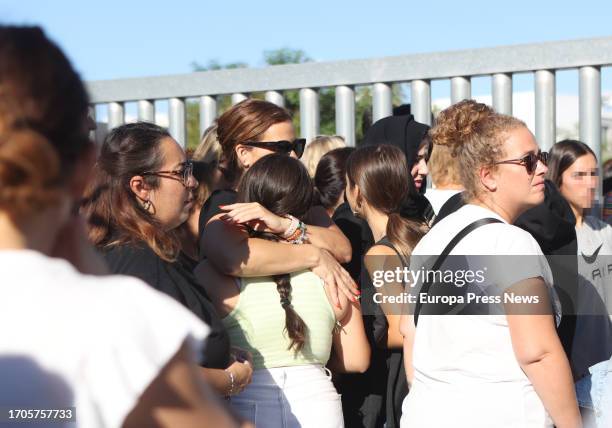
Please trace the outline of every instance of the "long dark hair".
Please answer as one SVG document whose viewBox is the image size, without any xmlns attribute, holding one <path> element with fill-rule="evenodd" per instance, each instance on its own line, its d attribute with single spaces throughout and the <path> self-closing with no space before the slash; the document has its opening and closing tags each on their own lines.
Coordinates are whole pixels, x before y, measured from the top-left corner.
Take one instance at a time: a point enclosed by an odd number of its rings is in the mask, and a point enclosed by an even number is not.
<svg viewBox="0 0 612 428">
<path fill-rule="evenodd" d="M 412 179 L 408 172 L 405 155 L 399 148 L 385 144 L 376 146 L 367 146 L 356 150 L 349 156 L 346 167 L 348 183 L 352 188 L 357 184 L 362 195 L 371 206 L 387 215 L 388 219 L 386 233 L 389 240 L 404 257 L 409 257 L 414 247 L 427 230 L 423 224 L 402 217 L 399 213 L 403 200 L 416 192 Z"/>
<path fill-rule="evenodd" d="M 162 140 L 171 136 L 167 130 L 155 124 L 143 122 L 120 125 L 111 131 L 106 137 L 91 181 L 85 193 L 82 208 L 88 220 L 89 237 L 93 244 L 100 248 L 109 247 L 122 244 L 144 242 L 163 260 L 172 261 L 176 259 L 180 246 L 178 239 L 173 231 L 165 231 L 153 215 L 143 208 L 129 187 L 130 179 L 145 172 L 158 170 L 163 164 L 161 145 Z M 160 185 L 159 177 L 148 175 L 143 177 L 147 184 L 154 189 Z"/>
<path fill-rule="evenodd" d="M 326 209 L 333 208 L 342 196 L 346 186 L 346 163 L 349 156 L 355 149 L 351 147 L 345 147 L 332 150 L 327 153 L 322 157 L 317 165 L 314 180 L 316 194 L 315 203 L 321 205 Z"/>
<path fill-rule="evenodd" d="M 554 144 L 551 149 L 548 164 L 548 170 L 546 176 L 546 178 L 554 182 L 557 187 L 560 188 L 562 184 L 562 175 L 578 158 L 588 154 L 590 154 L 597 159 L 595 154 L 589 146 L 580 141 L 566 139 Z"/>
<path fill-rule="evenodd" d="M 271 154 L 262 158 L 246 171 L 238 186 L 238 202 L 257 202 L 275 214 L 281 216 L 290 214 L 298 218 L 303 218 L 311 207 L 313 196 L 313 185 L 305 166 L 298 160 L 285 155 Z M 304 347 L 307 330 L 307 326 L 291 305 L 291 291 L 290 274 L 273 275 L 280 298 L 280 302 L 285 312 L 285 329 L 291 342 L 289 348 L 299 353 Z M 269 239 L 278 239 L 274 236 L 265 236 Z"/>
</svg>

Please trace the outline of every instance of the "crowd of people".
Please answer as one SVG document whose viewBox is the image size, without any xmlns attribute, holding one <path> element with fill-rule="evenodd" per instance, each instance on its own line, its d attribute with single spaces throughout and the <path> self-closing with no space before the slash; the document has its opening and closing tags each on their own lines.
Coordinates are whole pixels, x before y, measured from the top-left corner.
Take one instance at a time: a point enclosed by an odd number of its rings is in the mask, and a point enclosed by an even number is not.
<svg viewBox="0 0 612 428">
<path fill-rule="evenodd" d="M 204 134 L 198 148 L 188 155 L 166 129 L 147 121 L 120 125 L 108 133 L 100 147 L 89 139 L 88 95 L 77 73 L 59 48 L 39 28 L 0 26 L 0 318 L 6 327 L 0 343 L 0 422 L 35 422 L 26 410 L 63 409 L 52 426 L 117 427 L 401 427 L 611 427 L 612 415 L 612 226 L 606 222 L 612 190 L 600 187 L 599 160 L 585 142 L 561 140 L 544 154 L 524 122 L 472 100 L 461 101 L 440 112 L 432 128 L 403 113 L 373 123 L 356 149 L 347 146 L 340 136 L 320 136 L 310 142 L 296 137 L 291 115 L 281 106 L 250 98 L 227 109 Z M 498 293 L 536 302 L 525 314 L 525 305 L 501 304 L 498 308 L 429 304 L 430 298 L 453 297 L 458 301 L 474 288 L 427 279 L 386 280 L 382 287 L 377 272 L 440 270 L 459 257 L 473 266 L 482 255 L 493 259 L 492 283 L 478 288 L 479 299 Z M 405 293 L 417 300 L 396 304 Z M 603 202 L 603 217 L 594 201 Z"/>
</svg>

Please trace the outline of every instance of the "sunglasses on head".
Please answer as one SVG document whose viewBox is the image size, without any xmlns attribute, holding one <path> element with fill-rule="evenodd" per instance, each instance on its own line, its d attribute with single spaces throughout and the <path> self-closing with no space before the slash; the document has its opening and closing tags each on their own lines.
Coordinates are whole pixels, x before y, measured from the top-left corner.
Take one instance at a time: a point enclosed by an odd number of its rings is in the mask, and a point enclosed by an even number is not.
<svg viewBox="0 0 612 428">
<path fill-rule="evenodd" d="M 547 165 L 549 157 L 549 153 L 540 151 L 536 154 L 534 153 L 530 153 L 521 158 L 516 159 L 512 159 L 495 162 L 494 164 L 512 164 L 521 165 L 525 167 L 529 175 L 532 175 L 535 171 L 539 160 L 545 165 Z"/>
<path fill-rule="evenodd" d="M 289 154 L 294 151 L 299 159 L 303 154 L 306 143 L 306 140 L 302 138 L 291 141 L 284 140 L 272 142 L 245 142 L 241 144 L 247 146 L 263 148 L 269 150 L 273 151 L 278 153 Z"/>
</svg>

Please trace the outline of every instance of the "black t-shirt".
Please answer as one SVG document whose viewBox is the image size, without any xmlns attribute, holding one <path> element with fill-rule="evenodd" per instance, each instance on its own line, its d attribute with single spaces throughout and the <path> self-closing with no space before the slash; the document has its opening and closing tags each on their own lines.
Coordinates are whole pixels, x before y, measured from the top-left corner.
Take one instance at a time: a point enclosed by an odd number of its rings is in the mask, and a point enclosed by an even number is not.
<svg viewBox="0 0 612 428">
<path fill-rule="evenodd" d="M 206 225 L 212 218 L 222 212 L 218 205 L 227 205 L 236 203 L 237 197 L 237 193 L 232 190 L 215 190 L 205 202 L 200 212 L 199 223 L 199 247 L 200 261 L 206 258 L 203 254 L 202 247 L 203 249 L 203 238 Z"/>
<path fill-rule="evenodd" d="M 202 320 L 210 326 L 210 333 L 206 341 L 204 352 L 201 365 L 208 368 L 226 369 L 230 362 L 230 344 L 229 337 L 219 317 L 204 290 L 197 282 L 191 268 L 193 264 L 185 255 L 181 254 L 176 262 L 170 263 L 163 260 L 154 253 L 145 243 L 137 245 L 133 244 L 118 245 L 106 250 L 102 253 L 113 273 L 134 276 L 144 281 L 154 288 L 168 295 L 178 301 Z"/>
</svg>

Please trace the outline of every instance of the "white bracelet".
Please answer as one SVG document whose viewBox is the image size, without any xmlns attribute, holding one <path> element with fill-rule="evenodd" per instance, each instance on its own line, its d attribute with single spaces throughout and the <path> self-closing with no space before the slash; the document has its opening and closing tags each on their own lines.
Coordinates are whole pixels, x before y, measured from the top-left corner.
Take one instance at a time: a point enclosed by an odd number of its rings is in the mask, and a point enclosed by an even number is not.
<svg viewBox="0 0 612 428">
<path fill-rule="evenodd" d="M 292 220 L 289 226 L 285 232 L 283 232 L 282 237 L 286 239 L 287 238 L 291 237 L 295 232 L 299 226 L 299 220 L 295 217 L 290 215 L 286 215 L 285 218 Z"/>
<path fill-rule="evenodd" d="M 230 380 L 230 389 L 228 395 L 232 395 L 234 393 L 235 383 L 235 378 L 233 372 L 232 372 L 228 369 L 223 370 L 227 373 L 228 373 Z"/>
</svg>

